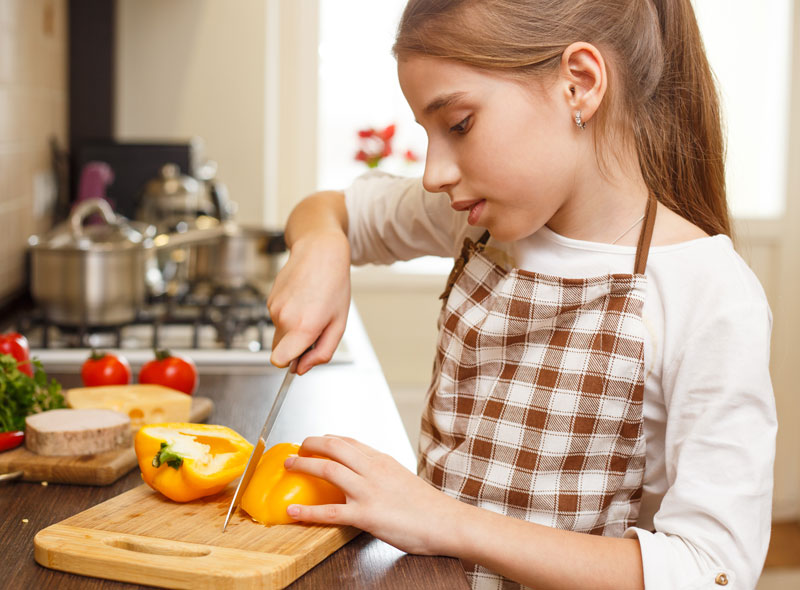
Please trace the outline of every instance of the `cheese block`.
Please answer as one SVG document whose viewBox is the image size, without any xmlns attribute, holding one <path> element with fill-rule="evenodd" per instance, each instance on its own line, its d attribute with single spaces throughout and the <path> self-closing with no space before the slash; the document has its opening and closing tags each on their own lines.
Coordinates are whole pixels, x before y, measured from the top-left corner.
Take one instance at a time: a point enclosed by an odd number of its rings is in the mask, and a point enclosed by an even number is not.
<svg viewBox="0 0 800 590">
<path fill-rule="evenodd" d="M 132 430 L 136 430 L 146 424 L 165 422 L 189 422 L 192 396 L 163 386 L 150 384 L 134 384 L 132 385 L 122 385 L 87 387 L 69 389 L 65 395 L 68 406 L 72 408 L 105 408 L 124 413 L 130 418 Z"/>
<path fill-rule="evenodd" d="M 132 439 L 129 418 L 122 413 L 106 409 L 55 409 L 31 415 L 26 418 L 26 430 L 25 443 L 28 450 L 40 455 L 53 456 L 88 455 L 109 451 L 122 446 L 130 447 Z"/>
</svg>

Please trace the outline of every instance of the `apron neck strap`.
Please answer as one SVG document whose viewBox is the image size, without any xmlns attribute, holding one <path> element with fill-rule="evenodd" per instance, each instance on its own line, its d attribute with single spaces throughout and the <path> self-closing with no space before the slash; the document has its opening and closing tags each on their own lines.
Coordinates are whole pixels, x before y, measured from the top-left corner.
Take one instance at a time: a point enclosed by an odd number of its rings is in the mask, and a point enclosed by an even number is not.
<svg viewBox="0 0 800 590">
<path fill-rule="evenodd" d="M 650 192 L 646 206 L 644 222 L 640 234 L 636 253 L 634 269 L 634 274 L 644 274 L 645 270 L 652 237 L 655 222 L 657 207 L 657 201 L 654 196 Z"/>
<path fill-rule="evenodd" d="M 653 232 L 655 223 L 657 208 L 657 200 L 651 193 L 648 198 L 645 213 L 644 221 L 638 241 L 634 267 L 634 274 L 644 274 L 645 270 Z M 476 244 L 485 245 L 490 237 L 489 231 L 487 229 L 478 240 Z"/>
</svg>

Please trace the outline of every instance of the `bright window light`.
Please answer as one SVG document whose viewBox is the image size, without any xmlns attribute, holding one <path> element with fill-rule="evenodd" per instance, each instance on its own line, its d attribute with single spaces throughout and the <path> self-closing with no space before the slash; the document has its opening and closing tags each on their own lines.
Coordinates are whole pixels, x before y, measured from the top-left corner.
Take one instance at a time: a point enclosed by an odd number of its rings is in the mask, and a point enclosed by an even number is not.
<svg viewBox="0 0 800 590">
<path fill-rule="evenodd" d="M 340 189 L 346 187 L 358 176 L 368 170 L 365 164 L 354 159 L 358 149 L 357 131 L 366 128 L 384 128 L 392 123 L 396 125 L 396 134 L 392 141 L 394 154 L 380 163 L 380 170 L 406 176 L 422 176 L 422 163 L 407 164 L 402 156 L 408 148 L 424 159 L 426 140 L 424 131 L 417 123 L 399 87 L 395 60 L 391 52 L 397 25 L 406 0 L 320 0 L 318 159 L 318 189 Z"/>
<path fill-rule="evenodd" d="M 792 21 L 792 0 L 692 0 L 710 62 L 719 82 L 728 143 L 726 168 L 729 203 L 734 216 L 742 218 L 773 218 L 781 216 L 785 209 L 791 63 Z"/>
</svg>

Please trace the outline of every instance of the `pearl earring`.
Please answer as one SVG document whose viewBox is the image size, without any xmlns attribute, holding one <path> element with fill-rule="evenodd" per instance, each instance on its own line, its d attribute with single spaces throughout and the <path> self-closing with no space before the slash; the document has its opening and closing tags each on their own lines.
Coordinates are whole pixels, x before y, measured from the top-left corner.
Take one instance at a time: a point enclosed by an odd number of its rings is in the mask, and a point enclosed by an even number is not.
<svg viewBox="0 0 800 590">
<path fill-rule="evenodd" d="M 583 130 L 585 130 L 586 126 L 586 123 L 582 121 L 581 116 L 581 112 L 580 110 L 576 112 L 574 119 L 575 123 L 577 127 Z"/>
</svg>

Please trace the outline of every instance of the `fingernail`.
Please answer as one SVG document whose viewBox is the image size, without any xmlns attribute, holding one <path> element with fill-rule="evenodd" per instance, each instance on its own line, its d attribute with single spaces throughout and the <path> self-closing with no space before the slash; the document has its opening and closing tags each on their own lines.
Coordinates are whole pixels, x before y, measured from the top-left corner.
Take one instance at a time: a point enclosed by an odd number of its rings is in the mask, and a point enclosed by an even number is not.
<svg viewBox="0 0 800 590">
<path fill-rule="evenodd" d="M 290 516 L 295 517 L 299 515 L 300 511 L 300 507 L 297 505 L 289 505 L 287 508 L 287 514 Z"/>
<path fill-rule="evenodd" d="M 295 461 L 296 457 L 294 456 L 290 456 L 285 460 L 284 465 L 287 469 L 291 468 Z"/>
</svg>

